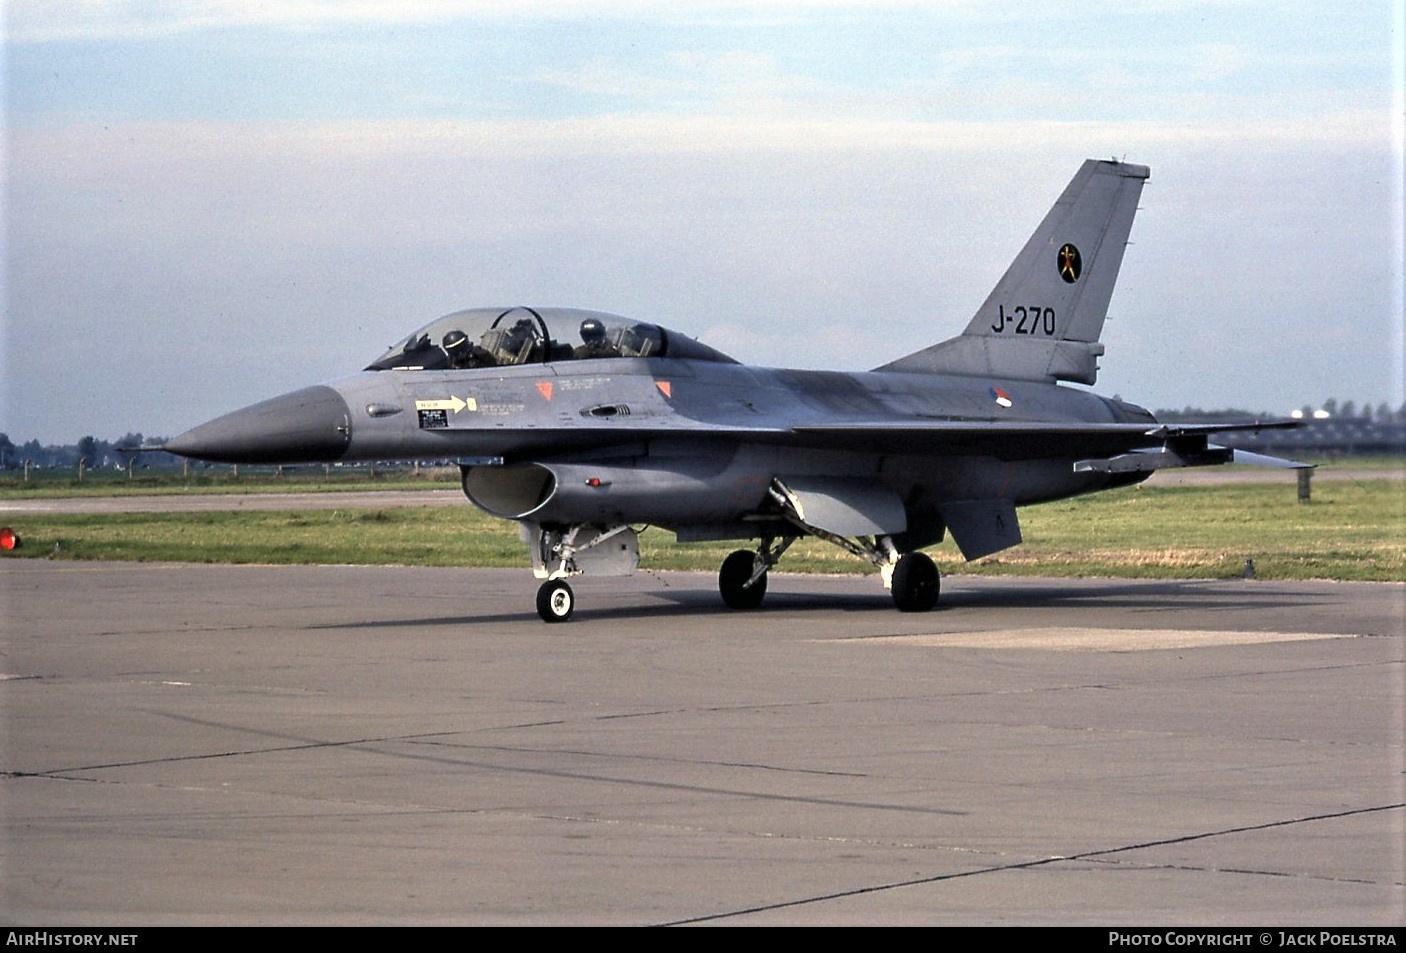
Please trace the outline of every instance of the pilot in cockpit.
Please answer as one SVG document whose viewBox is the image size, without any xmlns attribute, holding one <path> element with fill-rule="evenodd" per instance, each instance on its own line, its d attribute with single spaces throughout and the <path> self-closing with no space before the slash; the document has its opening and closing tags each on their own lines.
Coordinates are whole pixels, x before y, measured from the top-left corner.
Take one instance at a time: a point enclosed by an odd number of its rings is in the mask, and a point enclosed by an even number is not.
<svg viewBox="0 0 1406 953">
<path fill-rule="evenodd" d="M 619 350 L 607 341 L 605 325 L 597 318 L 589 318 L 581 322 L 579 331 L 583 344 L 574 349 L 574 358 L 594 358 L 615 357 L 619 356 Z"/>
<path fill-rule="evenodd" d="M 487 351 L 469 340 L 468 336 L 461 330 L 452 330 L 443 337 L 442 346 L 449 359 L 450 366 L 454 368 L 472 368 L 492 366 L 496 363 Z"/>
</svg>

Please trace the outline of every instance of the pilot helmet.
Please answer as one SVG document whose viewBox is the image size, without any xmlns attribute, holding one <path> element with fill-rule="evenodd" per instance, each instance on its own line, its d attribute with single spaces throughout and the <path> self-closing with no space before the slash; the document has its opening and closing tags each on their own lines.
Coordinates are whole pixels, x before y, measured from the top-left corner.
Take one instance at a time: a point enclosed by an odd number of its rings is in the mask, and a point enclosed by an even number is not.
<svg viewBox="0 0 1406 953">
<path fill-rule="evenodd" d="M 461 330 L 456 329 L 448 332 L 444 337 L 442 341 L 442 346 L 445 351 L 450 354 L 454 354 L 467 343 L 468 339 L 466 334 Z"/>
<path fill-rule="evenodd" d="M 589 318 L 580 323 L 580 335 L 584 343 L 591 344 L 603 341 L 605 336 L 605 327 L 599 319 Z"/>
</svg>

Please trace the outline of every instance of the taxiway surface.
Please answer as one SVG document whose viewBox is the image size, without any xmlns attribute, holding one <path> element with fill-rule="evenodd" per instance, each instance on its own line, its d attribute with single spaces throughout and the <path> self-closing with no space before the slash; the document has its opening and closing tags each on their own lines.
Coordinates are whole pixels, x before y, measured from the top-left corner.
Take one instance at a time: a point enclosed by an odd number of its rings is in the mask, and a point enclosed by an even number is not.
<svg viewBox="0 0 1406 953">
<path fill-rule="evenodd" d="M 939 611 L 900 615 L 873 578 L 774 576 L 764 608 L 742 614 L 722 609 L 710 574 L 672 573 L 580 582 L 578 618 L 563 626 L 543 625 L 530 607 L 534 584 L 526 572 L 382 567 L 261 567 L 21 561 L 0 564 L 3 629 L 3 862 L 0 919 L 11 925 L 306 924 L 800 924 L 1403 925 L 1406 887 L 1403 871 L 1403 585 L 947 578 Z"/>
</svg>

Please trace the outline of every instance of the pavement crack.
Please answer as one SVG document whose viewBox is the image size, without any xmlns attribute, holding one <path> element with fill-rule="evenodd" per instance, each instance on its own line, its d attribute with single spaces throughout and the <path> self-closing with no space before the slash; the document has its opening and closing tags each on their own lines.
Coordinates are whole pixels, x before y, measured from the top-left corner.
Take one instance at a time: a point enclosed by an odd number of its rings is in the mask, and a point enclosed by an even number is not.
<svg viewBox="0 0 1406 953">
<path fill-rule="evenodd" d="M 805 906 L 893 890 L 1017 870 L 1028 870 L 1067 862 L 1095 861 L 1125 852 L 1191 842 L 1243 833 L 1298 825 L 1346 817 L 1359 816 L 1406 808 L 1406 801 L 1389 804 L 1320 814 L 1142 842 L 1121 846 L 985 867 L 977 869 L 864 886 L 810 897 L 664 922 L 656 925 L 667 926 L 688 925 L 737 918 L 755 914 Z M 1280 872 L 1261 872 L 1245 871 L 1267 876 L 1297 876 Z"/>
</svg>

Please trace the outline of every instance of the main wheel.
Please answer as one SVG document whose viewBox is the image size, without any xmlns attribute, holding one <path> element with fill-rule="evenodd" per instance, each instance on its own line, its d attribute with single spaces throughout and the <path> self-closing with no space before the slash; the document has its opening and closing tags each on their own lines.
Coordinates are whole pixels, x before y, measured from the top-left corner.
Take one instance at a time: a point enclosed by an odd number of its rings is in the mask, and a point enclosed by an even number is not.
<svg viewBox="0 0 1406 953">
<path fill-rule="evenodd" d="M 898 610 L 906 612 L 925 612 L 933 609 L 939 599 L 940 579 L 938 570 L 932 559 L 922 552 L 913 552 L 901 556 L 892 573 L 892 596 Z"/>
<path fill-rule="evenodd" d="M 539 589 L 536 598 L 537 611 L 542 620 L 549 623 L 564 622 L 571 618 L 574 608 L 574 592 L 564 580 L 547 580 Z"/>
<path fill-rule="evenodd" d="M 748 550 L 738 550 L 730 554 L 723 562 L 718 577 L 719 590 L 725 604 L 734 609 L 755 609 L 761 604 L 767 588 L 767 576 L 765 572 L 750 586 L 745 585 L 752 575 L 754 570 L 756 554 Z"/>
</svg>

